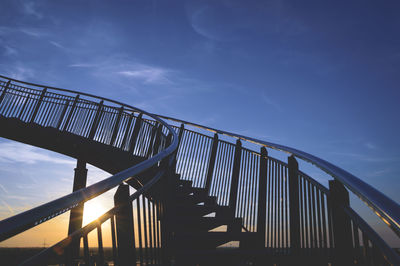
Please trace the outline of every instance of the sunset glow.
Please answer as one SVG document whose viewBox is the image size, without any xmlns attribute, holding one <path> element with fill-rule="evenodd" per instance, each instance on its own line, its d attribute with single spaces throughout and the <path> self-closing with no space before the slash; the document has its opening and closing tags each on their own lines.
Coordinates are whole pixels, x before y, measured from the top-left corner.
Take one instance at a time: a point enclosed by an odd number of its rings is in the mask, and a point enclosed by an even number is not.
<svg viewBox="0 0 400 266">
<path fill-rule="evenodd" d="M 107 209 L 98 201 L 90 201 L 85 204 L 84 209 L 83 221 L 83 225 L 85 225 L 91 222 L 99 217 L 107 211 Z"/>
</svg>

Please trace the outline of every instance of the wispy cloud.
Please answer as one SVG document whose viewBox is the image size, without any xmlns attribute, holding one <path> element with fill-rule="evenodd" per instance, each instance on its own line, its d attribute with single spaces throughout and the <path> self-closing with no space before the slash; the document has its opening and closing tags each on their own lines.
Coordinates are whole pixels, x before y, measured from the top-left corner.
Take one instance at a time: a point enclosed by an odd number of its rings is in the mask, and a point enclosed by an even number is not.
<svg viewBox="0 0 400 266">
<path fill-rule="evenodd" d="M 35 76 L 35 71 L 31 68 L 19 62 L 14 62 L 16 63 L 4 64 L 0 64 L 0 72 L 5 74 L 7 76 L 20 80 L 28 80 Z"/>
<path fill-rule="evenodd" d="M 66 159 L 58 158 L 49 152 L 34 147 L 19 143 L 10 143 L 6 142 L 4 143 L 0 143 L 0 162 L 4 162 L 8 163 L 11 162 L 22 163 L 33 164 L 41 162 L 45 162 L 61 164 L 73 164 L 75 161 Z"/>
<path fill-rule="evenodd" d="M 18 51 L 14 48 L 10 46 L 6 45 L 2 46 L 4 47 L 4 53 L 2 53 L 6 56 L 13 56 L 18 55 Z"/>
<path fill-rule="evenodd" d="M 129 78 L 132 78 L 143 81 L 145 83 L 169 84 L 173 82 L 169 79 L 169 71 L 165 69 L 157 67 L 153 67 L 144 65 L 133 65 L 135 66 L 131 66 L 126 70 L 121 71 L 117 72 L 119 74 L 125 76 Z"/>
<path fill-rule="evenodd" d="M 331 154 L 336 155 L 350 157 L 357 160 L 368 162 L 396 162 L 400 161 L 400 157 L 384 157 L 370 156 L 370 155 L 347 152 L 331 152 Z"/>
<path fill-rule="evenodd" d="M 18 30 L 23 33 L 29 36 L 35 37 L 38 38 L 42 37 L 48 34 L 43 30 L 38 28 L 23 27 L 25 28 L 19 28 Z"/>
<path fill-rule="evenodd" d="M 65 47 L 59 43 L 54 41 L 49 41 L 50 43 L 51 44 L 56 47 L 64 50 L 67 48 Z"/>
<path fill-rule="evenodd" d="M 69 67 L 80 68 L 86 68 L 91 69 L 93 75 L 104 77 L 107 76 L 113 79 L 120 78 L 128 79 L 131 81 L 135 81 L 140 84 L 150 85 L 154 84 L 159 85 L 169 85 L 174 84 L 173 80 L 178 75 L 177 71 L 170 70 L 166 68 L 140 63 L 133 59 L 122 57 L 124 56 L 112 56 L 112 57 L 92 62 L 79 62 L 69 65 Z"/>
<path fill-rule="evenodd" d="M 68 65 L 68 67 L 79 68 L 90 68 L 98 66 L 98 64 L 81 63 L 74 63 L 76 64 L 72 64 Z"/>
<path fill-rule="evenodd" d="M 268 105 L 275 109 L 277 111 L 282 112 L 283 109 L 282 108 L 280 104 L 279 104 L 275 101 L 268 95 L 264 92 L 263 92 L 261 96 L 262 96 L 262 100 Z"/>
<path fill-rule="evenodd" d="M 8 203 L 7 205 L 7 202 L 1 199 L 0 200 L 1 201 L 3 206 L 6 207 L 7 210 L 12 214 L 14 214 L 14 210 L 12 208 Z"/>
<path fill-rule="evenodd" d="M 1 190 L 6 194 L 8 194 L 8 190 L 1 184 L 0 185 L 0 190 Z"/>
<path fill-rule="evenodd" d="M 373 171 L 367 173 L 366 176 L 369 177 L 381 177 L 389 173 L 393 172 L 393 169 L 391 168 L 387 168 L 385 169 L 380 169 Z"/>
<path fill-rule="evenodd" d="M 364 144 L 366 148 L 373 150 L 374 150 L 378 147 L 376 145 L 370 142 L 367 142 Z"/>
<path fill-rule="evenodd" d="M 36 6 L 36 2 L 32 1 L 28 1 L 26 0 L 22 2 L 23 12 L 28 15 L 32 16 L 38 19 L 42 19 L 43 17 L 43 15 L 38 11 Z"/>
</svg>

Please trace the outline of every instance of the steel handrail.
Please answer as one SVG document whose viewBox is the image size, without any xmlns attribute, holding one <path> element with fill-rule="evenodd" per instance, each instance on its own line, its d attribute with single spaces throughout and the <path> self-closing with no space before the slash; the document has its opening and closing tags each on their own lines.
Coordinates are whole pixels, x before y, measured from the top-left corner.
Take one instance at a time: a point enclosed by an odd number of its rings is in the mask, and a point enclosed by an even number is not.
<svg viewBox="0 0 400 266">
<path fill-rule="evenodd" d="M 337 166 L 309 153 L 286 146 L 249 137 L 209 127 L 162 115 L 156 115 L 159 117 L 179 123 L 181 123 L 195 127 L 212 132 L 232 137 L 260 145 L 291 154 L 316 166 L 339 181 L 343 184 L 369 206 L 400 238 L 400 205 L 379 191 L 355 176 Z"/>
<path fill-rule="evenodd" d="M 54 250 L 59 250 L 64 248 L 68 246 L 72 239 L 79 238 L 89 233 L 97 227 L 102 224 L 113 216 L 122 206 L 115 206 L 101 215 L 96 219 L 92 221 L 88 224 L 69 235 L 65 238 L 50 247 L 49 247 L 32 257 L 23 262 L 21 265 L 37 265 L 40 260 L 45 258 Z M 132 201 L 136 199 L 145 192 L 156 183 L 159 181 L 166 171 L 165 169 L 162 169 L 148 182 L 131 195 L 129 196 L 129 200 Z"/>
<path fill-rule="evenodd" d="M 152 114 L 138 108 L 115 101 L 89 94 L 70 90 L 62 89 L 20 81 L 6 77 L 0 75 L 0 78 L 6 79 L 25 84 L 50 89 L 79 94 L 114 103 L 122 106 L 127 107 L 147 115 L 157 121 L 168 129 L 172 136 L 171 144 L 159 153 L 148 159 L 97 183 L 85 188 L 69 194 L 47 203 L 11 217 L 0 221 L 0 242 L 12 236 L 22 232 L 39 224 L 55 217 L 105 192 L 115 187 L 125 181 L 151 167 L 174 152 L 175 152 L 178 146 L 178 138 L 176 133 L 171 126 L 161 119 Z"/>
<path fill-rule="evenodd" d="M 94 95 L 89 93 L 81 92 L 73 90 L 66 89 L 49 86 L 22 81 L 4 76 L 0 74 L 0 78 L 6 79 L 9 80 L 28 85 L 44 88 L 71 93 L 82 95 L 106 101 L 119 105 L 126 107 L 128 107 L 135 111 L 144 113 L 145 114 L 150 116 L 160 122 L 162 120 L 156 119 L 157 118 L 151 116 L 150 113 L 147 112 L 139 108 L 117 101 L 106 98 L 99 96 Z M 125 110 L 128 111 L 130 110 Z"/>
</svg>

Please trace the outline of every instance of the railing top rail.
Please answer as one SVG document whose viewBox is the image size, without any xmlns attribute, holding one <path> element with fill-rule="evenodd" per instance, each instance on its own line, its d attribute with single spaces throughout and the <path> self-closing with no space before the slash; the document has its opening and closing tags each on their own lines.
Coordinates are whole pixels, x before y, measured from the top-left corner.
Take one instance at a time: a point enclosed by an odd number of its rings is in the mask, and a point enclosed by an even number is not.
<svg viewBox="0 0 400 266">
<path fill-rule="evenodd" d="M 172 137 L 171 144 L 159 153 L 148 159 L 129 168 L 99 182 L 90 186 L 67 195 L 32 209 L 0 221 L 0 242 L 9 237 L 33 227 L 38 224 L 59 215 L 72 208 L 113 188 L 125 181 L 151 167 L 174 152 L 177 148 L 178 142 L 178 136 L 171 126 L 155 115 L 134 107 L 115 101 L 89 94 L 75 91 L 50 87 L 16 80 L 0 75 L 1 78 L 25 84 L 44 88 L 57 90 L 86 96 L 114 103 L 142 113 L 154 119 L 167 128 Z"/>
<path fill-rule="evenodd" d="M 150 116 L 160 122 L 160 120 L 153 117 L 147 112 L 139 108 L 134 107 L 130 105 L 117 101 L 103 97 L 94 95 L 89 93 L 81 92 L 73 90 L 65 89 L 49 86 L 42 85 L 28 82 L 22 81 L 4 76 L 0 74 L 0 78 L 16 82 L 27 85 L 43 88 L 59 91 L 66 92 L 74 94 L 77 94 L 105 101 L 129 108 L 137 112 L 141 112 L 145 114 Z M 125 111 L 129 111 L 131 110 L 127 110 Z M 31 89 L 33 88 L 28 88 Z"/>
<path fill-rule="evenodd" d="M 293 155 L 316 166 L 338 180 L 368 205 L 399 237 L 400 235 L 400 205 L 379 191 L 357 177 L 335 165 L 315 156 L 300 150 L 295 149 L 290 147 L 245 136 L 209 127 L 162 115 L 157 115 L 158 117 L 179 123 L 181 123 L 216 133 L 239 139 L 288 153 Z"/>
</svg>

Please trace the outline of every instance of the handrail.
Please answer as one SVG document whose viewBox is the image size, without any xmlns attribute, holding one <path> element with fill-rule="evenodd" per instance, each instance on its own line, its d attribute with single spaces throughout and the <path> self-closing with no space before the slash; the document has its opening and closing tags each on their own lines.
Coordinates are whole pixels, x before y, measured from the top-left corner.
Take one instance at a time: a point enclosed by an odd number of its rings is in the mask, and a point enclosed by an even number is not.
<svg viewBox="0 0 400 266">
<path fill-rule="evenodd" d="M 349 189 L 368 205 L 400 238 L 400 205 L 379 191 L 360 179 L 348 172 L 320 158 L 305 152 L 290 147 L 245 136 L 209 127 L 162 115 L 156 115 L 159 117 L 179 123 L 181 123 L 216 133 L 243 140 L 256 144 L 268 147 L 276 150 L 285 152 L 293 155 L 316 166 L 344 184 Z"/>
<path fill-rule="evenodd" d="M 50 247 L 49 247 L 37 254 L 23 262 L 22 265 L 37 265 L 39 261 L 47 256 L 54 250 L 66 247 L 71 242 L 71 238 L 72 239 L 84 236 L 83 235 L 88 233 L 95 229 L 98 225 L 103 223 L 115 214 L 122 206 L 115 206 L 101 215 L 99 217 L 83 227 L 73 232 L 73 233 Z M 165 169 L 157 173 L 154 178 L 153 178 L 148 182 L 140 188 L 129 197 L 130 201 L 132 201 L 136 199 L 146 191 L 153 185 L 159 181 L 165 172 Z"/>
<path fill-rule="evenodd" d="M 45 88 L 53 90 L 56 90 L 71 93 L 82 95 L 106 101 L 119 105 L 131 108 L 132 109 L 150 116 L 160 122 L 163 121 L 152 116 L 147 112 L 139 108 L 117 101 L 87 93 L 78 91 L 60 88 L 42 85 L 28 82 L 22 81 L 4 76 L 0 74 L 0 78 L 1 78 L 17 82 L 28 85 Z M 130 110 L 125 110 L 128 111 Z"/>
<path fill-rule="evenodd" d="M 0 242 L 12 236 L 35 226 L 43 222 L 53 218 L 81 204 L 98 195 L 115 187 L 124 181 L 128 180 L 133 176 L 138 174 L 151 167 L 177 150 L 178 138 L 176 133 L 171 126 L 156 116 L 138 108 L 115 101 L 89 94 L 70 90 L 62 89 L 20 81 L 2 76 L 0 74 L 0 78 L 6 79 L 25 84 L 50 89 L 68 92 L 87 96 L 114 103 L 122 106 L 127 107 L 147 115 L 166 127 L 172 136 L 171 144 L 159 153 L 148 159 L 97 183 L 37 207 L 6 219 L 0 221 Z"/>
</svg>

